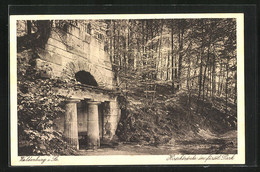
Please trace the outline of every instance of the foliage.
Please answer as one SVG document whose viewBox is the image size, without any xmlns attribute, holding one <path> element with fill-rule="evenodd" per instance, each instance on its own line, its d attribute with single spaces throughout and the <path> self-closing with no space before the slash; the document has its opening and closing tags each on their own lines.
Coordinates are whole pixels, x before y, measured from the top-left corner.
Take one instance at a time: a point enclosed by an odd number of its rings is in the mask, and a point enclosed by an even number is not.
<svg viewBox="0 0 260 172">
<path fill-rule="evenodd" d="M 131 142 L 138 142 L 142 144 L 156 145 L 163 144 L 173 144 L 176 142 L 180 142 L 185 140 L 204 139 L 205 135 L 199 135 L 201 131 L 207 131 L 213 135 L 219 135 L 236 129 L 236 106 L 231 101 L 228 106 L 229 111 L 227 116 L 225 109 L 225 102 L 223 98 L 217 98 L 212 101 L 208 99 L 205 100 L 204 104 L 204 108 L 197 112 L 197 96 L 192 96 L 190 103 L 190 107 L 188 106 L 189 98 L 186 91 L 182 91 L 175 94 L 171 94 L 157 95 L 155 100 L 151 104 L 151 101 L 147 101 L 145 98 L 141 100 L 136 97 L 138 99 L 133 99 L 132 96 L 127 98 L 129 99 L 127 111 L 123 113 L 117 130 L 117 135 L 122 141 Z M 165 90 L 170 89 L 169 85 Z M 143 103 L 138 103 L 140 101 Z"/>
<path fill-rule="evenodd" d="M 36 70 L 34 66 L 35 50 L 31 49 L 27 49 L 22 51 L 23 52 L 18 53 L 17 62 L 18 67 L 17 74 L 17 84 L 18 88 L 17 92 L 18 104 L 17 111 L 18 109 L 18 129 L 19 151 L 19 155 L 41 155 L 70 154 L 74 153 L 73 148 L 69 146 L 58 131 L 52 130 L 54 126 L 53 120 L 59 116 L 59 115 L 64 114 L 64 108 L 62 103 L 65 98 L 56 94 L 55 88 L 66 87 L 66 82 L 63 82 L 58 79 L 45 79 L 41 77 L 41 70 Z"/>
</svg>

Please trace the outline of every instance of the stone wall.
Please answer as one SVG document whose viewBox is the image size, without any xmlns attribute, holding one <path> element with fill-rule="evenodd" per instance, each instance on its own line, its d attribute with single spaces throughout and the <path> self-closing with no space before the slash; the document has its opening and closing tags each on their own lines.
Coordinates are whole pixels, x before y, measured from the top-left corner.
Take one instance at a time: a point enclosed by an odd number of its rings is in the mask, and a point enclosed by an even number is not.
<svg viewBox="0 0 260 172">
<path fill-rule="evenodd" d="M 52 29 L 50 36 L 44 49 L 38 49 L 37 67 L 43 70 L 48 76 L 55 77 L 60 77 L 66 79 L 74 78 L 76 72 L 83 70 L 91 73 L 97 81 L 98 85 L 110 89 L 114 89 L 115 87 L 114 73 L 112 71 L 112 67 L 109 56 L 104 50 L 104 44 L 103 40 L 99 39 L 95 36 L 87 33 L 85 28 L 79 24 L 78 27 L 69 23 L 66 32 L 62 29 L 57 27 Z"/>
</svg>

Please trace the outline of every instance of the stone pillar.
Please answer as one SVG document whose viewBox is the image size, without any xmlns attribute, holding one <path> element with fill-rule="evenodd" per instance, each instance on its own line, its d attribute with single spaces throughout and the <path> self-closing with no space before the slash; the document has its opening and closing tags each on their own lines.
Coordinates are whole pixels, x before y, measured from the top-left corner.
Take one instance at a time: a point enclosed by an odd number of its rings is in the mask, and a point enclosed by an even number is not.
<svg viewBox="0 0 260 172">
<path fill-rule="evenodd" d="M 119 120 L 120 116 L 120 109 L 117 101 L 111 101 L 109 102 L 105 102 L 104 117 L 104 129 L 103 127 L 104 133 L 104 141 L 107 140 L 111 140 L 115 134 Z"/>
<path fill-rule="evenodd" d="M 77 103 L 80 101 L 76 99 L 70 99 L 66 101 L 65 113 L 64 128 L 64 135 L 68 142 L 69 143 L 74 147 L 77 149 L 79 149 L 78 134 L 77 116 Z"/>
<path fill-rule="evenodd" d="M 96 149 L 100 146 L 99 129 L 98 112 L 98 106 L 100 103 L 101 102 L 97 102 L 91 101 L 86 103 L 88 103 L 88 110 L 87 127 L 87 148 L 90 149 Z"/>
</svg>

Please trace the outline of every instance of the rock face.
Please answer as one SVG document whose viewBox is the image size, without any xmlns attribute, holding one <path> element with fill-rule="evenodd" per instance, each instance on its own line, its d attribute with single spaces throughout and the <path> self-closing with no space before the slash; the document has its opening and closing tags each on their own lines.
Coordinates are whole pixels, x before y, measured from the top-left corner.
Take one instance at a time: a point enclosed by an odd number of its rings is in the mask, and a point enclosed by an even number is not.
<svg viewBox="0 0 260 172">
<path fill-rule="evenodd" d="M 100 90 L 104 89 L 112 91 L 116 89 L 115 85 L 116 81 L 112 68 L 109 56 L 104 50 L 104 42 L 102 32 L 96 32 L 90 29 L 90 24 L 85 23 L 71 24 L 68 22 L 65 27 L 54 26 L 50 32 L 50 35 L 44 47 L 37 49 L 37 55 L 36 64 L 37 68 L 41 70 L 42 77 L 47 77 L 51 78 L 58 77 L 63 80 L 72 79 L 78 80 L 80 82 L 84 85 L 94 86 L 96 90 Z M 66 95 L 68 99 L 66 107 L 66 113 L 62 116 L 54 121 L 57 127 L 55 129 L 63 132 L 69 143 L 77 148 L 84 147 L 83 145 L 90 149 L 95 149 L 99 147 L 102 140 L 111 140 L 115 134 L 116 129 L 120 118 L 121 112 L 118 103 L 116 95 L 93 90 L 94 89 L 84 90 L 72 91 L 69 95 L 65 90 L 58 90 L 62 95 Z"/>
</svg>

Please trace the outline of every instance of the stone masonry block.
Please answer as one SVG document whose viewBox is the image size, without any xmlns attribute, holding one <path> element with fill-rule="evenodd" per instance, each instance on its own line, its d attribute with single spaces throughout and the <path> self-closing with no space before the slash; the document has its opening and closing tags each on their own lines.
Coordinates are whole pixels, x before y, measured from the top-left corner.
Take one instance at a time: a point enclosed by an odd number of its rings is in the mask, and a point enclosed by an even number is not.
<svg viewBox="0 0 260 172">
<path fill-rule="evenodd" d="M 52 38 L 49 38 L 47 44 L 57 47 L 66 51 L 67 49 L 67 48 L 66 44 L 62 42 Z"/>
<path fill-rule="evenodd" d="M 62 65 L 62 60 L 63 58 L 59 55 L 55 53 L 42 49 L 38 49 L 38 56 L 42 59 L 46 61 L 60 65 Z"/>
<path fill-rule="evenodd" d="M 54 53 L 56 53 L 63 56 L 67 58 L 73 59 L 73 54 L 67 51 L 54 46 L 49 44 L 46 44 L 45 49 L 45 50 L 50 51 Z"/>
</svg>

